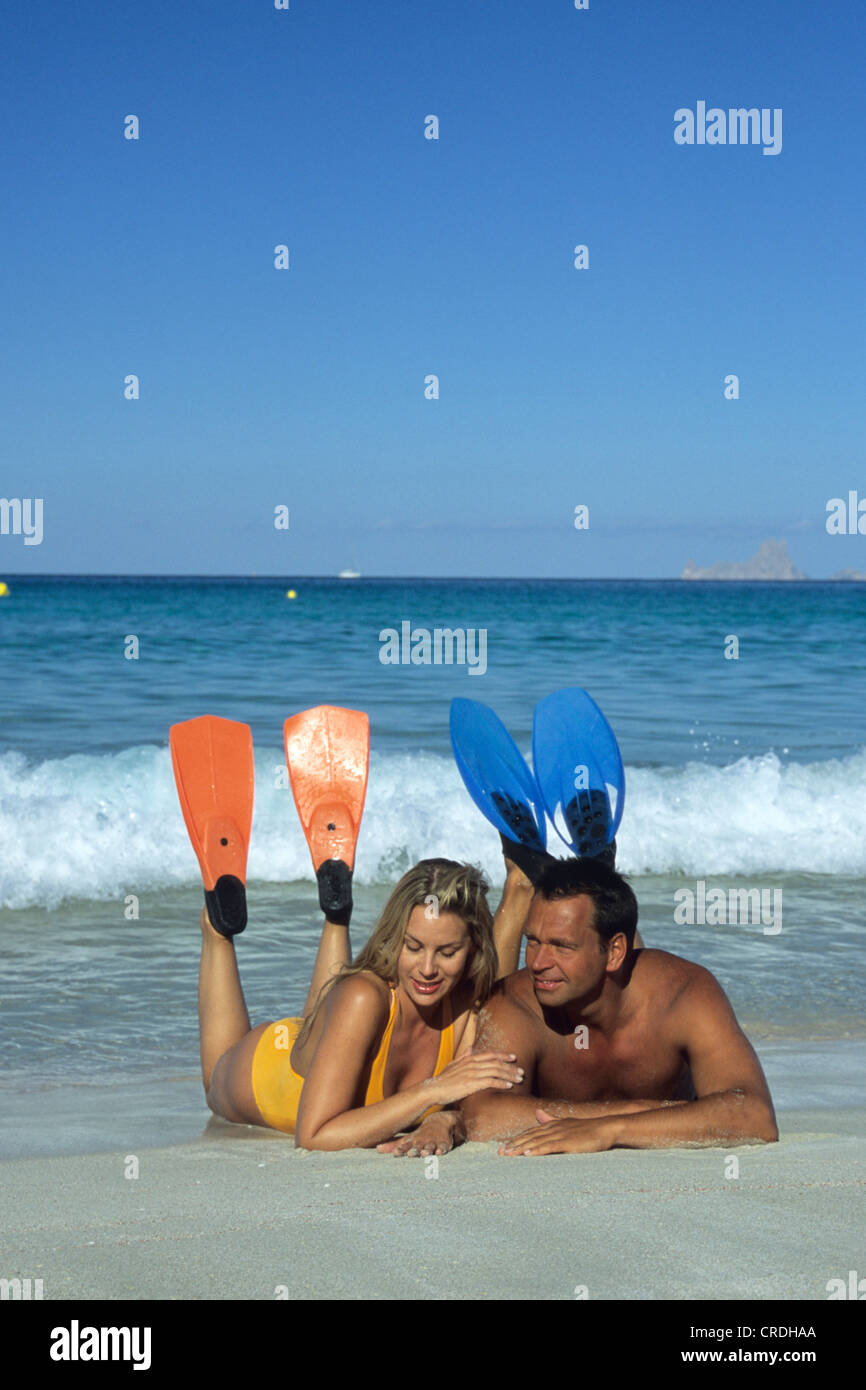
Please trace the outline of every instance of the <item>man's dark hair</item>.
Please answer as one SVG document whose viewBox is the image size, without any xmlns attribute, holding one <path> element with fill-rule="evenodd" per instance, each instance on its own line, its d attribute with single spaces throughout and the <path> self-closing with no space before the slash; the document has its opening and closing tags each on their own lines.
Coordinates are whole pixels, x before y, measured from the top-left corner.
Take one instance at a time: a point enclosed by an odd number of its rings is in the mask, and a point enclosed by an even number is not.
<svg viewBox="0 0 866 1390">
<path fill-rule="evenodd" d="M 537 895 L 550 902 L 584 895 L 592 899 L 594 910 L 593 926 L 606 949 L 614 935 L 621 932 L 626 936 L 629 951 L 633 947 L 638 918 L 638 904 L 631 887 L 618 872 L 595 859 L 570 859 L 556 861 L 545 869 L 536 886 Z"/>
</svg>

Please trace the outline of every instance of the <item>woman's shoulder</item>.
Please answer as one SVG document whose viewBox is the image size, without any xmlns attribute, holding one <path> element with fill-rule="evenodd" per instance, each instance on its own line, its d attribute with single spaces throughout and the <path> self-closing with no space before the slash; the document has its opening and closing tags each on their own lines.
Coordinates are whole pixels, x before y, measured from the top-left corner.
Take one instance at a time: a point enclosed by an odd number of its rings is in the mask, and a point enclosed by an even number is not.
<svg viewBox="0 0 866 1390">
<path fill-rule="evenodd" d="M 293 1049 L 292 1065 L 304 1077 L 321 1047 L 328 1053 L 336 1047 L 337 1052 L 348 1046 L 362 1057 L 374 1051 L 386 1028 L 390 1007 L 390 992 L 386 983 L 367 970 L 339 978 L 329 989 L 312 1025 L 311 1031 L 301 1050 Z"/>
<path fill-rule="evenodd" d="M 455 1021 L 466 1016 L 476 1016 L 485 1001 L 476 999 L 474 985 L 471 980 L 462 980 L 451 993 L 451 1001 L 452 1015 Z"/>
<path fill-rule="evenodd" d="M 464 980 L 454 990 L 452 996 L 452 1006 L 453 1040 L 455 1055 L 461 1055 L 474 1045 L 477 1033 L 479 1008 L 483 1005 L 483 1001 L 476 1000 L 473 982 Z"/>
<path fill-rule="evenodd" d="M 338 1008 L 341 1012 L 363 1014 L 386 1014 L 390 1011 L 391 991 L 386 982 L 369 970 L 365 970 L 338 980 L 330 992 L 329 1003 Z"/>
</svg>

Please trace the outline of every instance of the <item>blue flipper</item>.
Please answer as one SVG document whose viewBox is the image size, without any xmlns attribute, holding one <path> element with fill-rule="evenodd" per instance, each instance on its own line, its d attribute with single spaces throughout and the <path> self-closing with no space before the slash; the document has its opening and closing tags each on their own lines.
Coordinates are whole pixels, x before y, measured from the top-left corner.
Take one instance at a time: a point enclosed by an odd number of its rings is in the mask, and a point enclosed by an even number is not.
<svg viewBox="0 0 866 1390">
<path fill-rule="evenodd" d="M 583 689 L 575 687 L 556 692 L 540 700 L 534 710 L 532 747 L 535 777 L 545 811 L 562 839 L 580 857 L 594 858 L 603 853 L 613 840 L 623 815 L 625 792 L 625 776 L 619 748 L 612 730 L 600 709 Z"/>
<path fill-rule="evenodd" d="M 508 732 L 494 712 L 479 702 L 456 697 L 451 703 L 450 732 L 455 759 L 463 781 L 475 804 L 506 840 L 519 844 L 534 852 L 543 854 L 546 842 L 546 827 L 538 789 L 526 763 Z"/>
</svg>

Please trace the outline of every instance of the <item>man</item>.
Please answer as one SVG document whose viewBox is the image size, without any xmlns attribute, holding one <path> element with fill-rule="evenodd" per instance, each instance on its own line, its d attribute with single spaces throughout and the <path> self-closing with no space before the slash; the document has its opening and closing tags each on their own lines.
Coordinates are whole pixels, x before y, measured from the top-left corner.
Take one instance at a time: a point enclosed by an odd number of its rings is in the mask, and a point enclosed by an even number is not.
<svg viewBox="0 0 866 1390">
<path fill-rule="evenodd" d="M 500 1152 L 508 1155 L 598 1151 L 614 1147 L 724 1146 L 777 1140 L 778 1133 L 770 1094 L 760 1064 L 717 981 L 708 970 L 665 951 L 634 948 L 638 904 L 630 887 L 614 869 L 589 859 L 553 862 L 540 877 L 526 926 L 526 966 L 500 982 L 481 1015 L 475 1049 L 514 1052 L 524 1071 L 524 1081 L 507 1091 L 481 1091 L 460 1102 L 468 1140 L 507 1139 Z"/>
</svg>

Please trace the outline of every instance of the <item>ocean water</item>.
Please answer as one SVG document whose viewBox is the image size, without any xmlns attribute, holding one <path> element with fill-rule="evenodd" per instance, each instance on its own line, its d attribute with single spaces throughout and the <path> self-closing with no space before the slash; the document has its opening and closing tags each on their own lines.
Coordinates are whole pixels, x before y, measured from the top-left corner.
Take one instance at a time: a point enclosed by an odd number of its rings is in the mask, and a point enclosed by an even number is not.
<svg viewBox="0 0 866 1390">
<path fill-rule="evenodd" d="M 447 733 L 450 698 L 464 695 L 492 705 L 528 754 L 533 706 L 542 695 L 567 685 L 583 685 L 603 708 L 619 739 L 628 780 L 617 862 L 637 890 L 645 942 L 697 959 L 716 973 L 760 1054 L 779 1107 L 859 1103 L 862 1072 L 866 866 L 866 586 L 853 584 L 373 580 L 341 581 L 288 576 L 274 579 L 10 579 L 10 596 L 0 600 L 0 939 L 3 951 L 0 1027 L 0 1152 L 41 1152 L 156 1142 L 198 1134 L 208 1120 L 197 1072 L 198 869 L 179 812 L 168 751 L 169 724 L 208 712 L 250 723 L 256 747 L 256 797 L 249 866 L 250 925 L 237 946 L 252 1021 L 297 1011 L 305 994 L 318 931 L 315 879 L 282 769 L 282 721 L 300 709 L 324 702 L 368 710 L 372 736 L 371 775 L 357 861 L 353 942 L 359 946 L 396 878 L 417 858 L 441 853 L 481 864 L 497 891 L 503 876 L 497 836 L 474 808 L 454 767 Z M 475 665 L 382 663 L 382 632 L 444 628 L 472 630 Z M 677 903 L 705 888 L 762 890 L 778 917 L 706 924 L 676 921 Z M 131 921 L 125 907 L 134 894 L 140 915 Z"/>
</svg>

